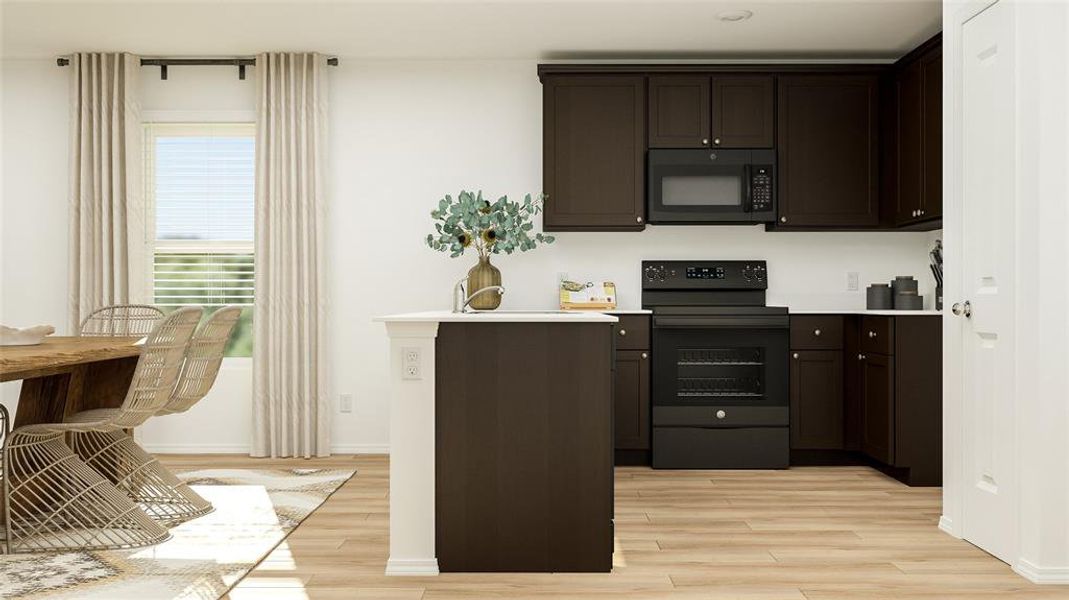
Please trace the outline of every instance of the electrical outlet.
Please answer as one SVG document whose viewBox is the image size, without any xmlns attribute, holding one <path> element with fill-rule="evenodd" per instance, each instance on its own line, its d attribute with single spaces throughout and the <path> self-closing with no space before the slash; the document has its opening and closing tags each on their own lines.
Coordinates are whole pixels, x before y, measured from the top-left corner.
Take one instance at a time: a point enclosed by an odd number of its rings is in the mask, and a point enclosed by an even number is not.
<svg viewBox="0 0 1069 600">
<path fill-rule="evenodd" d="M 353 398 L 352 394 L 341 394 L 339 397 L 339 411 L 342 413 L 351 413 L 353 410 Z"/>
<path fill-rule="evenodd" d="M 422 379 L 421 368 L 421 352 L 419 348 L 402 348 L 402 378 L 408 380 L 418 380 Z"/>
<path fill-rule="evenodd" d="M 847 291 L 859 291 L 859 273 L 851 271 L 852 272 L 847 272 Z"/>
</svg>

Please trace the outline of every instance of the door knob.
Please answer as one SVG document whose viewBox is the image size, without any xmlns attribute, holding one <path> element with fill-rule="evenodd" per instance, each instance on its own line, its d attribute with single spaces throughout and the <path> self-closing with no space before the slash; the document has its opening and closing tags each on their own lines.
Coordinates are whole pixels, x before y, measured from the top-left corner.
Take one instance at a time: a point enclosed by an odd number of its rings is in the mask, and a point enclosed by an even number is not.
<svg viewBox="0 0 1069 600">
<path fill-rule="evenodd" d="M 963 303 L 954 303 L 951 309 L 954 315 L 960 316 L 971 317 L 971 304 L 968 300 Z"/>
<path fill-rule="evenodd" d="M 716 413 L 716 417 L 719 419 L 724 419 L 726 416 L 726 412 L 723 410 L 718 410 Z"/>
<path fill-rule="evenodd" d="M 793 353 L 793 357 L 794 359 L 798 359 L 799 358 L 799 354 L 797 353 Z"/>
<path fill-rule="evenodd" d="M 640 354 L 642 359 L 646 359 L 648 356 L 648 354 L 644 352 Z"/>
</svg>

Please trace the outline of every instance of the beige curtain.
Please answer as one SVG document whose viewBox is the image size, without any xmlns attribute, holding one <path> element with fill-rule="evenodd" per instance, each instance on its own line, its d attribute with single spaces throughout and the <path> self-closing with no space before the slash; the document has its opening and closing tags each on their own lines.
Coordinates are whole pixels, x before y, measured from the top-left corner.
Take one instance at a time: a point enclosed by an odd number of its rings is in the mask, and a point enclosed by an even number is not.
<svg viewBox="0 0 1069 600">
<path fill-rule="evenodd" d="M 91 311 L 102 306 L 146 301 L 148 288 L 145 219 L 141 185 L 140 120 L 138 97 L 139 57 L 124 53 L 77 53 L 70 57 L 70 87 L 69 298 L 69 326 L 72 333 L 77 332 L 81 320 Z"/>
<path fill-rule="evenodd" d="M 325 294 L 323 289 L 324 205 L 324 162 L 326 99 L 323 78 L 324 56 L 307 53 L 267 53 L 257 56 L 258 98 L 256 184 L 256 277 L 253 376 L 254 426 L 253 457 L 308 457 L 329 455 L 329 404 L 322 364 L 324 357 L 323 325 Z"/>
</svg>

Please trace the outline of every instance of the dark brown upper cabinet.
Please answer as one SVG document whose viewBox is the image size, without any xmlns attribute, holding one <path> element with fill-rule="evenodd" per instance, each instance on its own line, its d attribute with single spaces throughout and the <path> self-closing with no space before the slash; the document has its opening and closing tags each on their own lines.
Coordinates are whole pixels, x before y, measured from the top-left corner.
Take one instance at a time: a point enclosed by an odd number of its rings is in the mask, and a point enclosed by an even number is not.
<svg viewBox="0 0 1069 600">
<path fill-rule="evenodd" d="M 653 76 L 649 78 L 649 148 L 698 148 L 707 147 L 711 144 L 710 125 L 710 79 L 706 76 Z"/>
<path fill-rule="evenodd" d="M 712 143 L 713 147 L 736 148 L 770 148 L 774 147 L 775 92 L 774 77 L 769 75 L 739 76 L 725 75 L 712 78 Z"/>
<path fill-rule="evenodd" d="M 774 144 L 775 95 L 774 78 L 770 75 L 725 75 L 712 76 L 674 75 L 656 75 L 649 78 L 649 148 L 771 148 Z"/>
<path fill-rule="evenodd" d="M 778 82 L 778 127 L 777 146 L 779 185 L 779 216 L 777 228 L 867 228 L 879 225 L 879 76 L 875 74 L 814 74 L 810 75 L 780 75 Z"/>
<path fill-rule="evenodd" d="M 894 145 L 896 169 L 894 221 L 896 225 L 906 225 L 942 218 L 942 54 L 940 41 L 937 37 L 903 59 L 896 66 L 895 81 L 897 138 Z"/>
<path fill-rule="evenodd" d="M 642 230 L 645 224 L 646 87 L 643 75 L 548 75 L 543 78 L 543 183 L 546 196 L 543 228 L 547 231 L 583 230 Z"/>
</svg>

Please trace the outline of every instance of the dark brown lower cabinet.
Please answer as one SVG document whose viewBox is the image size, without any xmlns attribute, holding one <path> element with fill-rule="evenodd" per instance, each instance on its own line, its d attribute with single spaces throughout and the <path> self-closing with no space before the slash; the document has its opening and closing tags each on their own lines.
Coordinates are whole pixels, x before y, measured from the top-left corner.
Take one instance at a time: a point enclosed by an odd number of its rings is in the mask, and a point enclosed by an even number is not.
<svg viewBox="0 0 1069 600">
<path fill-rule="evenodd" d="M 831 316 L 792 315 L 792 348 L 822 348 L 820 350 L 791 350 L 791 445 L 792 459 L 808 464 L 841 464 L 845 462 L 873 464 L 910 485 L 925 486 L 940 485 L 942 472 L 942 371 L 941 316 Z M 841 346 L 839 338 L 826 332 L 842 331 Z M 842 319 L 841 327 L 831 319 Z"/>
<path fill-rule="evenodd" d="M 443 572 L 609 572 L 612 566 L 613 542 L 612 327 L 602 323 L 441 323 L 436 343 L 435 528 L 436 554 Z"/>
<path fill-rule="evenodd" d="M 650 447 L 650 365 L 649 351 L 617 351 L 616 357 L 614 396 L 615 449 L 619 450 L 636 451 L 648 451 Z"/>
<path fill-rule="evenodd" d="M 894 357 L 877 354 L 861 354 L 858 358 L 861 362 L 861 450 L 872 458 L 887 464 L 894 464 L 895 440 L 894 414 L 895 408 L 895 380 Z"/>
<path fill-rule="evenodd" d="M 790 364 L 790 422 L 791 448 L 797 450 L 834 450 L 843 449 L 843 356 L 841 351 L 829 350 L 801 350 L 792 352 Z"/>
</svg>

